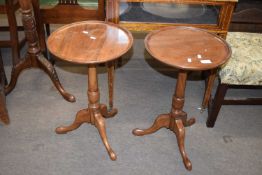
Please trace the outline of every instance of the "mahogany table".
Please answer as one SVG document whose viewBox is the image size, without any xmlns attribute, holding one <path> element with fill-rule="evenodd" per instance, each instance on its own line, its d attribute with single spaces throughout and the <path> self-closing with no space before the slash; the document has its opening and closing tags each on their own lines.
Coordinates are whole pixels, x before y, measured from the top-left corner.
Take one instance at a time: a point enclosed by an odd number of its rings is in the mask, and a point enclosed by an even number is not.
<svg viewBox="0 0 262 175">
<path fill-rule="evenodd" d="M 69 62 L 82 64 L 86 64 L 88 68 L 88 89 L 87 94 L 89 103 L 87 108 L 78 111 L 75 120 L 71 125 L 58 127 L 56 131 L 59 135 L 77 129 L 82 124 L 86 122 L 96 126 L 111 159 L 112 160 L 116 160 L 116 155 L 110 146 L 106 134 L 104 118 L 112 117 L 117 113 L 117 109 L 113 108 L 113 71 L 114 69 L 113 64 L 110 64 L 108 73 L 109 73 L 108 79 L 109 85 L 109 110 L 105 104 L 100 104 L 99 99 L 100 95 L 98 85 L 96 65 L 100 63 L 110 63 L 124 54 L 131 48 L 133 41 L 131 33 L 123 28 L 111 23 L 108 23 L 100 21 L 86 21 L 69 24 L 60 28 L 51 34 L 47 41 L 47 45 L 51 53 L 53 53 L 56 57 Z"/>
<path fill-rule="evenodd" d="M 185 151 L 184 143 L 185 135 L 185 131 L 184 127 L 193 125 L 195 122 L 195 118 L 191 118 L 187 121 L 187 113 L 183 111 L 186 82 L 188 71 L 201 71 L 215 68 L 221 65 L 227 61 L 231 54 L 231 50 L 225 41 L 217 36 L 201 29 L 190 27 L 167 27 L 160 30 L 149 33 L 145 39 L 145 46 L 148 52 L 155 58 L 161 62 L 174 67 L 179 70 L 175 92 L 173 96 L 171 111 L 166 114 L 162 114 L 158 116 L 152 126 L 147 129 L 134 129 L 132 134 L 139 136 L 153 133 L 163 127 L 167 128 L 174 132 L 176 135 L 179 148 L 186 169 L 190 170 L 192 169 L 192 165 Z"/>
</svg>

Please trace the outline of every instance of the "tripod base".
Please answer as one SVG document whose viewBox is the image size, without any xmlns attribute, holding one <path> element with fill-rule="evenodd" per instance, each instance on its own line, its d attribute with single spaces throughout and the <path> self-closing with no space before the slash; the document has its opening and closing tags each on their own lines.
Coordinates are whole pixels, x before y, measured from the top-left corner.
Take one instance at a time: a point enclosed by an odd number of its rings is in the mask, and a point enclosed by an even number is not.
<svg viewBox="0 0 262 175">
<path fill-rule="evenodd" d="M 117 114 L 117 109 L 113 108 L 112 110 L 108 112 L 106 105 L 102 104 L 101 103 L 99 110 L 97 111 L 92 110 L 94 109 L 89 108 L 80 110 L 76 115 L 76 117 L 74 121 L 71 125 L 67 126 L 63 126 L 56 128 L 56 133 L 59 134 L 65 134 L 78 128 L 84 123 L 89 123 L 93 125 L 97 128 L 103 142 L 105 146 L 111 160 L 116 160 L 117 158 L 116 154 L 114 152 L 110 146 L 107 138 L 105 126 L 105 120 L 103 119 L 113 117 Z"/>
</svg>

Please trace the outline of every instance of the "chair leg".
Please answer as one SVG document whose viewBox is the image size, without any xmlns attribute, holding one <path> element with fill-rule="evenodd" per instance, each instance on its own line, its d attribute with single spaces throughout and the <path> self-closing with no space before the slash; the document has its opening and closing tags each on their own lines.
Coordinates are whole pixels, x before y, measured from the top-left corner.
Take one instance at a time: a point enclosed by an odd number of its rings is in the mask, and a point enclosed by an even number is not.
<svg viewBox="0 0 262 175">
<path fill-rule="evenodd" d="M 55 63 L 55 59 L 53 58 L 47 48 L 46 50 L 46 56 L 47 58 L 51 63 L 53 66 Z M 50 24 L 45 24 L 45 26 L 46 36 L 49 37 L 51 33 L 50 30 Z"/>
<path fill-rule="evenodd" d="M 45 28 L 47 36 L 48 37 L 49 37 L 51 32 L 50 31 L 50 24 L 45 24 Z"/>
<path fill-rule="evenodd" d="M 9 124 L 10 121 L 9 120 L 8 112 L 6 108 L 5 97 L 4 89 L 5 83 L 5 79 L 6 79 L 5 75 L 4 66 L 2 60 L 1 53 L 1 49 L 0 52 L 0 121 L 1 121 L 5 124 Z"/>
<path fill-rule="evenodd" d="M 223 103 L 228 87 L 226 84 L 220 84 L 220 82 L 217 88 L 215 96 L 213 102 L 211 102 L 209 103 L 208 112 L 208 118 L 206 124 L 207 127 L 214 127 L 217 117 Z"/>
<path fill-rule="evenodd" d="M 9 1 L 6 9 L 7 11 L 7 15 L 9 26 L 10 35 L 10 39 L 12 44 L 12 59 L 13 65 L 15 65 L 19 62 L 20 56 L 20 51 L 19 42 L 17 26 L 16 18 L 15 13 L 15 9 L 13 4 L 12 2 L 14 1 Z"/>
<path fill-rule="evenodd" d="M 206 80 L 206 85 L 205 92 L 202 104 L 202 108 L 201 111 L 202 111 L 208 106 L 209 100 L 210 99 L 212 90 L 216 76 L 217 69 L 212 69 L 209 74 L 208 77 L 207 82 Z"/>
</svg>

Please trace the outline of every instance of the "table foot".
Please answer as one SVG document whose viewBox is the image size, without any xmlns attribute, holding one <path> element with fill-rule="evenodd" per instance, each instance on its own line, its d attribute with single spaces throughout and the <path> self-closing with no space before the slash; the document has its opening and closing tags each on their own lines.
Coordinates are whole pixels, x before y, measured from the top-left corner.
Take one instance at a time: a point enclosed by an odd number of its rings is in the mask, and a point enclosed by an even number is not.
<svg viewBox="0 0 262 175">
<path fill-rule="evenodd" d="M 80 127 L 83 123 L 88 122 L 86 123 L 90 123 L 91 119 L 90 121 L 90 114 L 88 109 L 83 109 L 77 112 L 76 117 L 74 121 L 71 125 L 67 126 L 61 126 L 57 128 L 55 129 L 57 130 L 55 130 L 57 134 L 65 134 L 70 131 L 72 131 Z"/>
<path fill-rule="evenodd" d="M 14 88 L 17 82 L 17 80 L 20 74 L 24 69 L 33 68 L 39 68 L 43 70 L 44 72 L 48 74 L 53 83 L 64 99 L 70 102 L 74 102 L 76 101 L 74 96 L 65 91 L 61 84 L 59 80 L 56 72 L 52 64 L 41 54 L 38 55 L 34 57 L 29 55 L 28 55 L 16 65 L 13 66 L 12 70 L 10 83 L 5 87 L 5 94 L 9 94 Z"/>
<path fill-rule="evenodd" d="M 183 125 L 186 127 L 193 125 L 196 121 L 195 118 L 190 118 L 189 120 L 185 119 L 186 120 L 181 120 L 183 121 Z"/>
<path fill-rule="evenodd" d="M 0 110 L 0 121 L 1 121 L 6 125 L 7 125 L 11 122 L 10 121 L 7 110 L 5 108 L 4 111 L 1 112 Z"/>
<path fill-rule="evenodd" d="M 100 107 L 100 111 L 103 117 L 105 118 L 109 118 L 113 117 L 117 114 L 118 110 L 115 108 L 110 109 L 109 107 L 109 110 L 105 104 L 101 104 Z"/>
<path fill-rule="evenodd" d="M 177 119 L 170 114 L 162 114 L 158 116 L 151 127 L 147 129 L 141 130 L 143 129 L 135 129 L 132 131 L 134 135 L 139 136 L 141 136 L 153 133 L 164 127 L 173 131 L 176 135 L 177 140 L 179 149 L 183 160 L 183 162 L 187 170 L 192 170 L 192 166 L 191 162 L 188 157 L 185 151 L 184 143 L 185 137 L 185 126 L 183 125 L 190 126 L 195 123 L 195 119 L 193 118 L 186 120 L 186 118 L 178 119 Z"/>
<path fill-rule="evenodd" d="M 137 136 L 141 136 L 153 133 L 164 127 L 168 128 L 169 127 L 170 119 L 170 115 L 168 114 L 162 114 L 158 116 L 151 127 L 147 129 L 141 130 L 143 129 L 137 129 L 139 128 L 134 129 L 132 133 Z"/>
<path fill-rule="evenodd" d="M 6 95 L 10 93 L 14 88 L 17 82 L 17 80 L 20 74 L 23 70 L 31 67 L 30 59 L 29 58 L 21 60 L 18 64 L 17 64 L 13 66 L 11 74 L 11 79 L 9 83 L 5 88 L 5 93 Z"/>
<path fill-rule="evenodd" d="M 66 100 L 70 102 L 75 102 L 76 100 L 74 96 L 65 91 L 60 82 L 57 75 L 56 71 L 51 63 L 42 55 L 41 55 L 37 57 L 37 59 L 39 62 L 40 63 L 39 68 L 41 69 L 48 74 L 53 83 L 57 89 L 63 97 Z"/>
<path fill-rule="evenodd" d="M 185 139 L 185 130 L 182 120 L 175 120 L 174 118 L 174 127 L 172 128 L 170 128 L 176 135 L 177 140 L 179 148 L 183 161 L 184 164 L 187 170 L 192 170 L 192 164 L 187 155 L 185 151 L 184 141 Z"/>
<path fill-rule="evenodd" d="M 98 130 L 102 140 L 105 146 L 110 158 L 112 159 L 110 160 L 116 160 L 117 158 L 116 154 L 114 152 L 110 146 L 108 142 L 107 135 L 106 136 L 105 122 L 103 116 L 99 114 L 98 114 L 96 115 L 95 116 L 95 126 L 96 126 Z"/>
</svg>

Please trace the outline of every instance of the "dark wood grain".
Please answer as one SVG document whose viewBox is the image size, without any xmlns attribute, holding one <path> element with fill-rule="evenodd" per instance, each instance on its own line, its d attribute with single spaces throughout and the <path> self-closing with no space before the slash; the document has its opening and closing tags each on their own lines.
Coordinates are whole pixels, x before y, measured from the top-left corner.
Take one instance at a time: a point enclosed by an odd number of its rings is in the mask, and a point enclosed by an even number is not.
<svg viewBox="0 0 262 175">
<path fill-rule="evenodd" d="M 262 105 L 262 99 L 261 97 L 249 98 L 237 98 L 239 97 L 232 98 L 226 97 L 227 90 L 229 89 L 233 90 L 234 89 L 262 89 L 262 87 L 261 86 L 243 85 L 236 85 L 224 84 L 220 82 L 219 81 L 214 98 L 210 98 L 210 101 L 208 107 L 208 117 L 206 122 L 206 126 L 212 128 L 214 127 L 220 110 L 223 104 L 224 105 Z"/>
</svg>

